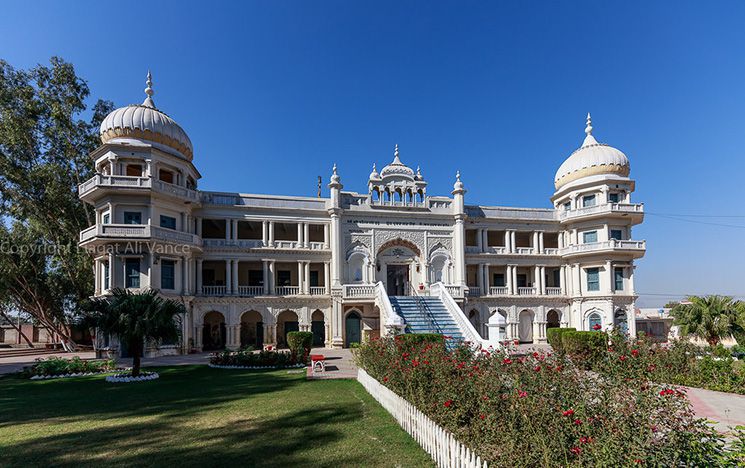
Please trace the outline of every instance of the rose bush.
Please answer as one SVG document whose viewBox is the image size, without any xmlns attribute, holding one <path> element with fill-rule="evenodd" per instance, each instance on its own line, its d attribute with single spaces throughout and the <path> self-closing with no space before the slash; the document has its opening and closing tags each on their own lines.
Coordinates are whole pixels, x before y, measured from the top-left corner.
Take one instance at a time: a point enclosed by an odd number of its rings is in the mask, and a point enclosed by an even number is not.
<svg viewBox="0 0 745 468">
<path fill-rule="evenodd" d="M 664 344 L 656 343 L 643 336 L 630 340 L 615 330 L 608 334 L 602 333 L 605 342 L 609 344 L 593 363 L 592 368 L 606 376 L 623 378 L 644 379 L 654 382 L 705 388 L 720 391 L 745 394 L 745 368 L 742 361 L 735 360 L 729 351 L 708 347 L 701 347 L 686 341 L 677 340 Z"/>
<path fill-rule="evenodd" d="M 70 359 L 58 357 L 52 357 L 45 359 L 41 358 L 37 358 L 34 364 L 27 371 L 28 376 L 52 376 L 82 373 L 95 373 L 113 370 L 117 367 L 114 360 L 83 360 L 76 356 Z"/>
<path fill-rule="evenodd" d="M 355 353 L 357 363 L 376 379 L 413 404 L 494 466 L 674 466 L 678 465 L 715 466 L 723 464 L 724 449 L 720 437 L 701 420 L 695 418 L 684 394 L 668 388 L 651 386 L 643 377 L 606 378 L 597 373 L 585 371 L 563 356 L 539 353 L 519 357 L 508 350 L 474 353 L 462 346 L 450 352 L 437 343 L 421 342 L 416 346 L 411 341 L 386 338 L 365 343 Z"/>
</svg>

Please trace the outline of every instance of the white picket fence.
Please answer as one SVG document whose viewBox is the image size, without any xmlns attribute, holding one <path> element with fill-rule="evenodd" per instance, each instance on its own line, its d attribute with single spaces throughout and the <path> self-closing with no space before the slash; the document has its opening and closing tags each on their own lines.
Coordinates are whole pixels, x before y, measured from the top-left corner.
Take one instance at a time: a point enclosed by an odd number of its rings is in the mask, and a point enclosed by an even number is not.
<svg viewBox="0 0 745 468">
<path fill-rule="evenodd" d="M 488 468 L 487 462 L 483 461 L 471 450 L 455 439 L 453 435 L 439 426 L 407 401 L 383 385 L 368 374 L 363 369 L 359 369 L 357 379 L 363 386 L 397 421 L 404 430 L 408 432 L 433 459 L 439 467 L 452 468 Z"/>
</svg>

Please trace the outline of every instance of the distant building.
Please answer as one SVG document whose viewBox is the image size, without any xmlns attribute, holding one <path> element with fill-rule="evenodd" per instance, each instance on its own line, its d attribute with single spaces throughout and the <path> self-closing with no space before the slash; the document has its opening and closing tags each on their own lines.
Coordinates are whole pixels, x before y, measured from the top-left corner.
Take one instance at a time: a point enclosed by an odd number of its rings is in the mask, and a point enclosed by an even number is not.
<svg viewBox="0 0 745 468">
<path fill-rule="evenodd" d="M 646 242 L 633 239 L 632 228 L 643 221 L 643 205 L 630 200 L 636 184 L 629 176 L 630 160 L 619 150 L 596 141 L 588 114 L 584 143 L 562 163 L 556 174 L 551 209 L 497 207 L 465 204 L 465 186 L 459 174 L 449 195 L 434 196 L 421 170 L 404 165 L 396 145 L 392 161 L 378 172 L 375 164 L 360 192 L 344 190 L 336 165 L 331 173 L 328 198 L 200 191 L 196 184 L 201 176 L 193 163 L 194 150 L 188 135 L 175 121 L 154 106 L 150 76 L 144 103 L 114 110 L 100 125 L 102 145 L 92 153 L 97 174 L 79 186 L 80 198 L 96 209 L 96 224 L 80 233 L 80 245 L 90 250 L 95 260 L 96 295 L 106 295 L 115 287 L 135 290 L 150 287 L 184 302 L 189 312 L 181 319 L 183 341 L 172 346 L 182 352 L 268 344 L 283 345 L 289 330 L 313 330 L 317 346 L 342 347 L 394 331 L 436 331 L 486 343 L 506 338 L 529 342 L 546 342 L 546 328 L 571 326 L 581 330 L 619 326 L 634 335 L 634 261 L 645 255 Z M 282 174 L 248 174 L 246 178 L 271 177 L 282 187 Z"/>
<path fill-rule="evenodd" d="M 635 310 L 635 320 L 637 333 L 642 332 L 656 341 L 660 341 L 665 342 L 679 337 L 679 331 L 678 327 L 673 325 L 673 318 L 670 314 L 670 308 L 641 308 Z"/>
</svg>

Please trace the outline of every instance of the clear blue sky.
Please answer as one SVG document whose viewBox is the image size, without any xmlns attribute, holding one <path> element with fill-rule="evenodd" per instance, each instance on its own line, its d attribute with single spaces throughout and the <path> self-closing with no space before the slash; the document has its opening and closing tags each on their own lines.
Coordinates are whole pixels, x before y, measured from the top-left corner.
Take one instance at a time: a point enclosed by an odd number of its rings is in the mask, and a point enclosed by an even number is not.
<svg viewBox="0 0 745 468">
<path fill-rule="evenodd" d="M 627 153 L 638 188 L 633 199 L 644 203 L 649 216 L 633 237 L 648 240 L 648 255 L 638 263 L 636 283 L 641 306 L 658 306 L 668 298 L 651 294 L 724 293 L 745 295 L 743 280 L 745 217 L 742 175 L 745 169 L 745 2 L 634 1 L 606 2 L 440 2 L 399 0 L 391 2 L 323 1 L 201 2 L 131 2 L 111 8 L 100 2 L 4 2 L 0 16 L 0 57 L 21 69 L 45 62 L 54 54 L 72 62 L 91 87 L 93 97 L 111 99 L 118 105 L 142 102 L 146 70 L 154 72 L 155 103 L 184 127 L 193 141 L 203 189 L 280 194 L 315 195 L 317 174 L 327 179 L 335 161 L 346 189 L 363 191 L 373 161 L 381 167 L 392 159 L 393 145 L 399 143 L 403 162 L 421 166 L 432 194 L 450 194 L 456 168 L 462 171 L 468 203 L 548 208 L 555 169 L 582 142 L 585 113 L 592 111 L 596 138 Z"/>
</svg>

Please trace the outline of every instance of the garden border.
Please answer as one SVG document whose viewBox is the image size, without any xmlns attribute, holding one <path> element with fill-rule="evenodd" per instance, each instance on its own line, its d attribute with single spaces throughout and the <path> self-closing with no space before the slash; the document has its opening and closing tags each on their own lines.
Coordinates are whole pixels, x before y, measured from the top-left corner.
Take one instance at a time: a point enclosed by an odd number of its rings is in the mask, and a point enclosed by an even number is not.
<svg viewBox="0 0 745 468">
<path fill-rule="evenodd" d="M 87 372 L 75 373 L 61 374 L 49 375 L 35 374 L 30 377 L 29 376 L 29 380 L 46 380 L 68 378 L 88 376 L 98 375 L 103 374 L 121 372 L 117 369 L 112 369 L 114 370 L 110 370 L 95 372 Z"/>
<path fill-rule="evenodd" d="M 298 364 L 287 366 L 245 366 L 223 365 L 218 365 L 210 363 L 209 362 L 208 367 L 212 368 L 221 369 L 240 369 L 255 370 L 278 369 L 291 369 L 304 368 L 307 366 L 304 364 Z"/>
<path fill-rule="evenodd" d="M 120 372 L 116 374 L 106 377 L 104 381 L 111 383 L 127 383 L 149 381 L 159 379 L 159 374 L 154 371 L 143 371 L 138 377 L 133 377 L 130 370 L 129 376 L 126 372 Z"/>
<path fill-rule="evenodd" d="M 449 432 L 438 425 L 405 399 L 383 385 L 360 368 L 358 372 L 357 380 L 373 398 L 381 404 L 394 418 L 405 431 L 410 434 L 425 451 L 429 454 L 439 467 L 488 468 L 488 464 L 471 450 L 460 442 Z"/>
</svg>

